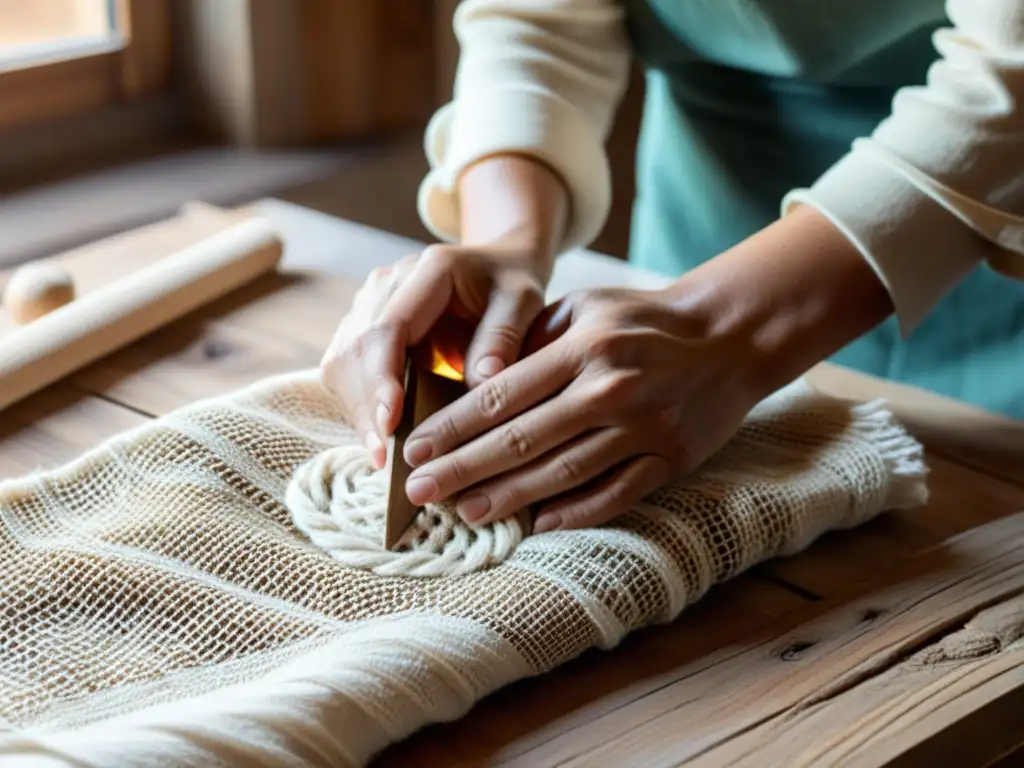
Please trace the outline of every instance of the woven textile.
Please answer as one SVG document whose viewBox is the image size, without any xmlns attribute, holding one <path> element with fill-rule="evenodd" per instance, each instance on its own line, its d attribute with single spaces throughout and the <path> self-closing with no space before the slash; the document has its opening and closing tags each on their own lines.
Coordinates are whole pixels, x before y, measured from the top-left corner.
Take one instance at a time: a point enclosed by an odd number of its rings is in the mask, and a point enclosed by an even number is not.
<svg viewBox="0 0 1024 768">
<path fill-rule="evenodd" d="M 767 558 L 799 551 L 827 530 L 855 526 L 885 509 L 920 505 L 926 495 L 921 447 L 904 433 L 880 403 L 856 405 L 821 397 L 799 382 L 758 406 L 738 436 L 683 487 L 662 490 L 606 528 L 528 536 L 498 565 L 455 576 L 387 576 L 340 562 L 296 528 L 285 499 L 296 471 L 322 453 L 354 442 L 312 372 L 268 380 L 230 396 L 198 403 L 119 437 L 64 468 L 0 485 L 0 765 L 173 766 L 363 765 L 385 746 L 432 722 L 459 718 L 479 699 L 503 685 L 556 667 L 592 647 L 612 647 L 634 628 L 671 620 L 714 585 Z"/>
</svg>

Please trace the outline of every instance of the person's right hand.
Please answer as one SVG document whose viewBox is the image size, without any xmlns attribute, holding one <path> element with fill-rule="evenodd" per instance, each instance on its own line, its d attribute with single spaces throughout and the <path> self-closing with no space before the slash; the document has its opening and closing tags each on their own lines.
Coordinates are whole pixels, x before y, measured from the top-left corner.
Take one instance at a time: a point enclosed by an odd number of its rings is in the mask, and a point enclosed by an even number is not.
<svg viewBox="0 0 1024 768">
<path fill-rule="evenodd" d="M 408 349 L 426 340 L 445 352 L 446 358 L 461 361 L 466 383 L 473 388 L 517 361 L 526 333 L 542 309 L 550 260 L 528 250 L 498 243 L 490 247 L 434 245 L 415 255 L 373 271 L 356 295 L 351 310 L 342 321 L 321 363 L 322 382 L 340 401 L 348 422 L 357 430 L 379 469 L 385 464 L 385 444 L 402 417 L 404 365 Z"/>
</svg>

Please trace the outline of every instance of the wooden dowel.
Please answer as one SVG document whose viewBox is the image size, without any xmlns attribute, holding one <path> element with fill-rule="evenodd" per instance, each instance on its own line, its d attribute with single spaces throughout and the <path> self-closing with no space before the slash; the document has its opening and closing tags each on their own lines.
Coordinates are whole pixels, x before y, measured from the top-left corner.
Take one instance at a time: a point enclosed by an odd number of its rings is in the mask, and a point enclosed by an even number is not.
<svg viewBox="0 0 1024 768">
<path fill-rule="evenodd" d="M 215 235 L 85 295 L 0 339 L 0 410 L 91 363 L 127 345 L 277 268 L 284 248 L 279 236 L 267 220 L 255 218 L 242 221 Z"/>
</svg>

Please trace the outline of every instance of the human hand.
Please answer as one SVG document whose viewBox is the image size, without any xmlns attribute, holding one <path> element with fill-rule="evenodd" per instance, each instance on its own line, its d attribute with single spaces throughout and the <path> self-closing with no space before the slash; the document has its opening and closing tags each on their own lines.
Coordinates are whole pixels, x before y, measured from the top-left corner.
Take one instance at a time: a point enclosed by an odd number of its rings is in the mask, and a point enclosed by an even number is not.
<svg viewBox="0 0 1024 768">
<path fill-rule="evenodd" d="M 338 398 L 347 419 L 360 434 L 377 468 L 384 467 L 386 456 L 385 442 L 402 418 L 404 368 L 407 350 L 425 341 L 439 349 L 461 372 L 471 388 L 510 366 L 518 358 L 525 335 L 544 304 L 543 295 L 551 261 L 534 250 L 498 241 L 487 247 L 432 246 L 393 265 L 374 270 L 358 291 L 349 314 L 343 319 L 323 359 L 321 369 L 324 385 Z"/>
<path fill-rule="evenodd" d="M 760 390 L 753 375 L 757 356 L 741 334 L 716 332 L 712 320 L 703 313 L 671 301 L 669 293 L 611 289 L 576 293 L 549 308 L 538 320 L 528 343 L 529 355 L 423 422 L 412 434 L 405 446 L 405 459 L 416 468 L 405 487 L 412 504 L 423 504 L 459 495 L 458 512 L 468 523 L 486 524 L 529 506 L 538 509 L 534 532 L 598 525 L 611 519 L 665 483 L 692 471 L 735 434 L 749 410 L 767 393 Z"/>
</svg>

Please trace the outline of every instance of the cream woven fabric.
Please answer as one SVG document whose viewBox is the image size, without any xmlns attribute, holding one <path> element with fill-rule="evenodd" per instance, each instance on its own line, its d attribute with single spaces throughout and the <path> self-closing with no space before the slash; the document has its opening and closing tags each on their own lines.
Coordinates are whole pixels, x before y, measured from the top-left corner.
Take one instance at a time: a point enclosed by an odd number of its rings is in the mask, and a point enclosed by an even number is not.
<svg viewBox="0 0 1024 768">
<path fill-rule="evenodd" d="M 363 765 L 382 748 L 431 722 L 458 718 L 483 696 L 517 679 L 550 670 L 592 647 L 610 648 L 638 626 L 670 621 L 711 587 L 767 558 L 801 550 L 828 529 L 852 527 L 889 508 L 919 505 L 926 495 L 921 449 L 878 403 L 854 405 L 823 398 L 798 383 L 758 407 L 739 436 L 682 488 L 663 490 L 607 528 L 527 537 L 499 564 L 453 576 L 389 576 L 339 561 L 297 529 L 285 501 L 298 469 L 353 440 L 311 372 L 270 380 L 222 399 L 202 402 L 112 440 L 69 466 L 0 487 L 0 765 L 199 766 Z"/>
</svg>

